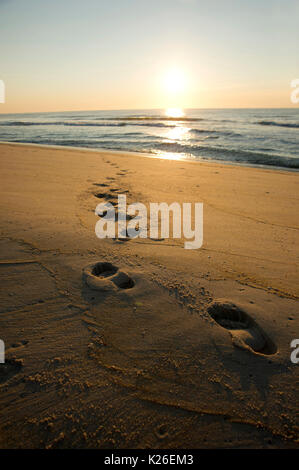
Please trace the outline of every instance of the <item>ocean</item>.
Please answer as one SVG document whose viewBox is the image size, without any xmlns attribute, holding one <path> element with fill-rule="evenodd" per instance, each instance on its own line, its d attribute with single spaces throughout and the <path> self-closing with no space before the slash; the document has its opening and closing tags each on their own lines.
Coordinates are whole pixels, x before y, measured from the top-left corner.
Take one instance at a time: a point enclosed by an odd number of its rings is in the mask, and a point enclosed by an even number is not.
<svg viewBox="0 0 299 470">
<path fill-rule="evenodd" d="M 192 109 L 181 112 L 177 110 L 169 111 L 167 115 L 165 110 L 86 111 L 22 114 L 0 114 L 0 140 L 4 141 L 63 146 L 141 152 L 157 157 L 170 159 L 200 161 L 217 161 L 247 165 L 294 169 L 299 169 L 299 108 L 283 109 Z"/>
</svg>

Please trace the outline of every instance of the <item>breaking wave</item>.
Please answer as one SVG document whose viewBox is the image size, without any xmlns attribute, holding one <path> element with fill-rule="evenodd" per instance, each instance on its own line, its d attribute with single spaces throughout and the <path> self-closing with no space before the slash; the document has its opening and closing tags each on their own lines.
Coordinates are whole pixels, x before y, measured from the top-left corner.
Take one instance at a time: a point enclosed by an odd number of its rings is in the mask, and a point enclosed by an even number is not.
<svg viewBox="0 0 299 470">
<path fill-rule="evenodd" d="M 299 128 L 299 123 L 280 122 L 273 121 L 257 121 L 257 124 L 265 126 L 273 126 L 291 128 Z"/>
</svg>

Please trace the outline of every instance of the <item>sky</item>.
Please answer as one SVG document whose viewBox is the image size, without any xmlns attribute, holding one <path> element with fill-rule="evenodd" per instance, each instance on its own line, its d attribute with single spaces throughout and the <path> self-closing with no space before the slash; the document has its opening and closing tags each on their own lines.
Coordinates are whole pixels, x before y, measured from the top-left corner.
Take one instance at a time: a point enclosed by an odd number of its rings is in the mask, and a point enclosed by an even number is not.
<svg viewBox="0 0 299 470">
<path fill-rule="evenodd" d="M 5 103 L 0 104 L 0 113 L 111 109 L 139 109 L 179 107 L 183 108 L 266 107 L 294 107 L 290 99 L 291 81 L 299 77 L 299 0 L 69 0 L 0 0 L 0 78 L 5 84 Z"/>
</svg>

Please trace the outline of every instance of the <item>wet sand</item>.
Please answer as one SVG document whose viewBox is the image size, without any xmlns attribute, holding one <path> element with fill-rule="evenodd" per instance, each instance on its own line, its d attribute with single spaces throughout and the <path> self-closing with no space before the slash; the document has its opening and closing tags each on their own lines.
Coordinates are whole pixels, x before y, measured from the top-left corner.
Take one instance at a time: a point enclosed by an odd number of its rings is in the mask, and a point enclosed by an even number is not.
<svg viewBox="0 0 299 470">
<path fill-rule="evenodd" d="M 0 218 L 1 235 L 0 268 L 2 288 L 0 298 L 0 337 L 6 345 L 6 364 L 0 364 L 0 447 L 131 448 L 298 447 L 298 366 L 290 361 L 290 342 L 299 336 L 298 303 L 298 210 L 299 188 L 298 173 L 211 163 L 198 163 L 145 158 L 131 154 L 50 148 L 31 145 L 0 144 L 1 179 Z M 118 193 L 127 195 L 128 203 L 173 202 L 204 202 L 204 244 L 199 250 L 184 250 L 184 239 L 99 240 L 95 234 L 95 206 L 104 200 L 115 202 Z M 86 267 L 102 262 L 95 271 Z"/>
</svg>

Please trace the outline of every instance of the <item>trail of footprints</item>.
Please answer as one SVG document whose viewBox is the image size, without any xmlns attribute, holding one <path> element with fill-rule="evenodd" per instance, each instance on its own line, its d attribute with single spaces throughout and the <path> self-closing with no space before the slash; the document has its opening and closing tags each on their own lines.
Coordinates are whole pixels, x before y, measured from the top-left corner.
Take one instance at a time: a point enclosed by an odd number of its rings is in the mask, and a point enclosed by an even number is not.
<svg viewBox="0 0 299 470">
<path fill-rule="evenodd" d="M 115 183 L 115 178 L 111 177 L 106 178 L 110 182 L 98 183 L 93 183 L 93 185 L 102 190 L 94 193 L 94 196 L 104 202 L 110 203 L 115 209 L 109 213 L 109 210 L 105 211 L 101 214 L 96 214 L 100 217 L 105 215 L 106 219 L 113 218 L 115 217 L 115 221 L 118 222 L 119 218 L 119 213 L 117 208 L 118 202 L 118 198 L 117 200 L 119 194 L 130 196 L 130 192 L 128 190 L 112 187 L 111 188 L 111 183 Z M 126 229 L 121 235 L 121 237 L 117 237 L 113 240 L 125 242 L 133 239 L 128 236 Z M 135 215 L 131 215 L 126 213 L 124 218 L 128 221 L 133 219 L 137 219 Z M 162 242 L 165 238 L 156 238 L 150 237 L 150 240 Z"/>
<path fill-rule="evenodd" d="M 207 306 L 207 312 L 216 324 L 221 328 L 228 331 L 231 337 L 233 345 L 244 350 L 250 351 L 255 354 L 266 355 L 273 355 L 277 352 L 277 348 L 275 344 L 249 314 L 244 310 L 238 306 L 226 300 L 216 300 Z M 112 292 L 118 289 L 130 289 L 134 287 L 135 283 L 124 271 L 120 271 L 118 267 L 108 262 L 98 262 L 83 269 L 83 279 L 90 288 L 102 291 L 108 291 Z M 118 188 L 111 188 L 111 183 L 114 183 L 115 178 L 109 176 L 106 182 L 93 184 L 103 190 L 95 193 L 95 197 L 110 202 L 113 206 L 117 206 L 117 194 L 131 194 L 126 190 L 121 190 Z M 126 173 L 126 170 L 122 170 L 116 174 L 123 177 Z M 111 163 L 108 159 L 107 163 L 116 168 L 119 168 L 117 164 Z M 120 240 L 125 241 L 130 240 L 130 238 L 121 238 Z"/>
<path fill-rule="evenodd" d="M 108 210 L 101 215 L 109 219 L 109 215 L 114 218 L 117 223 L 119 218 L 119 213 L 116 207 L 117 205 L 117 199 L 119 194 L 126 194 L 128 197 L 131 193 L 127 190 L 116 187 L 110 187 L 115 184 L 116 178 L 112 177 L 107 177 L 106 182 L 102 183 L 93 183 L 93 185 L 102 189 L 94 194 L 95 197 L 105 202 L 112 204 L 115 208 L 113 213 L 109 214 Z M 127 232 L 126 230 L 121 233 L 121 237 L 116 237 L 115 240 L 119 242 L 126 242 L 131 240 L 132 238 L 128 236 Z M 119 176 L 126 176 L 129 170 L 121 170 L 116 174 Z M 136 217 L 125 213 L 125 217 L 127 221 L 131 220 Z M 119 169 L 119 167 L 116 163 L 112 163 L 108 160 L 104 161 L 112 166 Z"/>
<path fill-rule="evenodd" d="M 112 177 L 107 177 L 105 182 L 101 183 L 94 183 L 92 184 L 102 190 L 100 190 L 94 194 L 95 197 L 114 206 L 114 211 L 111 211 L 111 214 L 107 211 L 101 214 L 96 214 L 100 216 L 104 216 L 109 219 L 109 215 L 114 218 L 117 223 L 119 219 L 119 213 L 116 207 L 118 203 L 117 204 L 117 199 L 119 194 L 125 194 L 130 197 L 130 193 L 128 190 L 112 187 L 116 183 L 116 178 L 111 176 Z M 120 237 L 116 237 L 114 240 L 118 242 L 124 242 L 132 240 L 132 238 L 128 236 L 127 230 L 123 230 Z M 124 169 L 120 169 L 120 171 L 116 173 L 118 177 L 127 175 L 128 170 Z M 111 163 L 109 159 L 104 162 L 115 168 L 119 169 L 119 166 L 115 163 Z M 136 216 L 130 215 L 126 213 L 124 218 L 128 221 L 136 218 Z M 149 237 L 150 240 L 159 242 L 164 241 L 164 237 L 153 238 Z"/>
<path fill-rule="evenodd" d="M 207 312 L 216 324 L 223 329 L 228 331 L 231 336 L 232 342 L 234 346 L 258 355 L 266 356 L 273 355 L 277 352 L 277 348 L 275 344 L 252 317 L 242 308 L 226 300 L 216 300 L 208 305 Z M 135 281 L 125 272 L 119 269 L 116 265 L 104 261 L 89 265 L 83 269 L 83 280 L 90 288 L 98 291 L 111 293 L 116 292 L 121 289 L 133 289 L 135 285 Z"/>
<path fill-rule="evenodd" d="M 275 344 L 252 317 L 242 308 L 226 300 L 216 300 L 207 306 L 207 312 L 216 324 L 221 328 L 229 332 L 234 346 L 249 351 L 254 354 L 263 356 L 273 355 L 277 352 L 277 348 Z M 135 285 L 135 281 L 124 271 L 119 269 L 116 265 L 104 261 L 86 266 L 83 270 L 82 278 L 89 288 L 102 292 L 108 292 L 113 293 L 120 290 L 133 289 Z M 110 187 L 115 181 L 115 177 L 107 177 L 107 182 L 93 184 L 100 190 L 93 195 L 97 198 L 109 202 L 116 207 L 118 194 L 130 194 L 129 191 Z M 22 369 L 22 360 L 12 358 L 7 360 L 0 367 L 0 385 L 5 383 Z M 126 170 L 121 170 L 117 175 L 122 176 L 126 175 Z M 107 161 L 112 167 L 119 168 L 118 165 Z M 130 238 L 122 238 L 117 240 L 125 241 L 130 240 Z M 17 347 L 20 345 L 12 345 L 12 347 Z M 25 341 L 23 345 L 28 344 Z"/>
<path fill-rule="evenodd" d="M 94 193 L 95 197 L 105 202 L 112 204 L 116 209 L 110 215 L 108 210 L 101 215 L 109 219 L 109 216 L 115 218 L 116 223 L 119 218 L 119 213 L 117 209 L 116 210 L 117 203 L 117 199 L 119 194 L 125 194 L 129 196 L 130 192 L 127 190 L 121 189 L 117 187 L 111 187 L 115 182 L 116 179 L 113 177 L 107 177 L 106 180 L 108 182 L 100 183 L 94 183 L 94 186 L 101 188 L 101 191 Z M 131 240 L 131 238 L 127 236 L 126 230 L 122 237 L 116 237 L 114 240 L 124 242 Z M 118 175 L 125 176 L 128 170 L 121 170 L 121 172 L 117 173 Z M 126 213 L 125 217 L 127 221 L 133 219 L 134 217 Z M 119 168 L 116 164 L 106 161 L 108 163 L 112 166 Z"/>
</svg>

